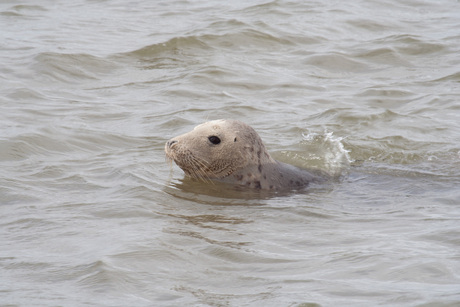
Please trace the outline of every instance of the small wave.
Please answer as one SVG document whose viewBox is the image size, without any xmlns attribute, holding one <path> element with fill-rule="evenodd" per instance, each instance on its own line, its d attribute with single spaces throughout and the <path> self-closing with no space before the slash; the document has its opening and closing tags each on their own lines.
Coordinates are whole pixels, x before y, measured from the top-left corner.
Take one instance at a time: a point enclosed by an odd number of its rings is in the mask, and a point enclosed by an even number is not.
<svg viewBox="0 0 460 307">
<path fill-rule="evenodd" d="M 229 49 L 233 52 L 239 50 L 241 46 L 245 48 L 252 47 L 258 48 L 265 47 L 273 49 L 277 46 L 285 48 L 286 45 L 293 45 L 292 39 L 286 37 L 275 33 L 270 33 L 269 29 L 259 29 L 233 20 L 229 20 L 224 23 L 231 23 L 225 26 L 221 24 L 224 22 L 216 22 L 208 26 L 213 29 L 213 34 L 206 33 L 206 30 L 200 30 L 199 34 L 191 34 L 177 37 L 173 37 L 163 42 L 156 43 L 130 52 L 119 54 L 123 56 L 139 58 L 145 60 L 151 59 L 163 55 L 185 56 L 195 50 L 201 54 L 207 50 L 211 51 L 215 49 Z"/>
<path fill-rule="evenodd" d="M 101 74 L 105 75 L 111 73 L 116 67 L 115 63 L 102 58 L 87 54 L 66 54 L 50 52 L 39 53 L 35 58 L 35 63 L 33 66 L 40 76 L 50 79 L 66 83 L 73 83 L 77 80 L 87 80 L 91 81 L 100 79 Z"/>
<path fill-rule="evenodd" d="M 460 71 L 445 76 L 437 79 L 432 80 L 429 82 L 445 82 L 447 81 L 460 82 Z"/>
<path fill-rule="evenodd" d="M 369 72 L 373 68 L 367 64 L 362 62 L 358 59 L 353 59 L 347 55 L 335 52 L 334 53 L 330 53 L 318 55 L 313 55 L 308 58 L 305 62 L 306 64 L 329 71 L 334 72 L 341 72 L 349 74 L 352 72 L 363 73 Z"/>
<path fill-rule="evenodd" d="M 127 53 L 123 53 L 124 56 L 131 56 L 142 59 L 146 60 L 150 58 L 154 58 L 159 55 L 163 54 L 180 55 L 180 50 L 189 49 L 209 49 L 209 46 L 201 41 L 198 37 L 192 36 L 187 37 L 175 37 L 165 42 L 153 44 Z"/>
<path fill-rule="evenodd" d="M 425 38 L 415 35 L 403 34 L 398 35 L 391 35 L 377 40 L 373 42 L 376 44 L 381 44 L 384 46 L 389 46 L 396 51 L 401 54 L 412 55 L 422 55 L 436 53 L 441 51 L 445 49 L 445 46 L 441 44 L 429 41 Z"/>
<path fill-rule="evenodd" d="M 3 12 L 0 12 L 0 15 L 4 16 L 13 17 L 20 17 L 33 16 L 42 12 L 46 12 L 47 10 L 45 7 L 37 5 L 14 5 L 7 10 Z"/>
</svg>

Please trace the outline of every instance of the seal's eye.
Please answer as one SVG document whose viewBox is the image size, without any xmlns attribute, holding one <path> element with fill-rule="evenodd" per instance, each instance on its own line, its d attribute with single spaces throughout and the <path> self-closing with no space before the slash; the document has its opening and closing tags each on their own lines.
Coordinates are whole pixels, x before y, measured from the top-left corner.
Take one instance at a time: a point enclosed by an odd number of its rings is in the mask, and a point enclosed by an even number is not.
<svg viewBox="0 0 460 307">
<path fill-rule="evenodd" d="M 217 145 L 221 142 L 221 139 L 219 137 L 215 136 L 211 136 L 207 138 L 209 139 L 209 140 L 212 144 Z"/>
</svg>

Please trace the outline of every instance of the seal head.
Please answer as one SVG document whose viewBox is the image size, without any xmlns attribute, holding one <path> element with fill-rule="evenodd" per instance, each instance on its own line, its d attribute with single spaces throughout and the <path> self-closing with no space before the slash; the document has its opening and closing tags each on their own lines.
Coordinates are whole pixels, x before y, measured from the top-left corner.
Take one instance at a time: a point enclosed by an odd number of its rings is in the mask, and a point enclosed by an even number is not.
<svg viewBox="0 0 460 307">
<path fill-rule="evenodd" d="M 206 181 L 215 180 L 243 185 L 254 188 L 272 190 L 299 188 L 305 187 L 315 177 L 306 171 L 274 160 L 267 151 L 261 139 L 254 129 L 241 121 L 233 120 L 215 120 L 198 125 L 190 132 L 173 138 L 164 145 L 167 158 L 174 161 L 188 176 Z"/>
</svg>

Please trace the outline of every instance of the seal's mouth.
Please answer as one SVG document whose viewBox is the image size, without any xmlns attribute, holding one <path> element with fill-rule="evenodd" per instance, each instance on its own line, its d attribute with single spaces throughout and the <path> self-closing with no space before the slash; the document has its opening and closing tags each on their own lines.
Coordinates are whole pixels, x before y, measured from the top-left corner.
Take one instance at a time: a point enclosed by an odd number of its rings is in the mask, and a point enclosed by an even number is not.
<svg viewBox="0 0 460 307">
<path fill-rule="evenodd" d="M 202 159 L 195 157 L 191 152 L 187 150 L 183 150 L 178 144 L 176 140 L 169 140 L 165 145 L 166 161 L 172 166 L 173 161 L 182 169 L 187 176 L 205 181 L 208 181 L 214 177 L 208 163 Z"/>
</svg>

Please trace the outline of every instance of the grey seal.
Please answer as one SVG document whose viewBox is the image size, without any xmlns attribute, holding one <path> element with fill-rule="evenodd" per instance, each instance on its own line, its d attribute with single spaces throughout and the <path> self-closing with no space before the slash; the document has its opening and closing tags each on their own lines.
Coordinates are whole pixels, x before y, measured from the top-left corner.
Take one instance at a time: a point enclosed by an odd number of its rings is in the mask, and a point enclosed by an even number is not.
<svg viewBox="0 0 460 307">
<path fill-rule="evenodd" d="M 254 129 L 241 121 L 227 119 L 206 122 L 195 127 L 192 131 L 173 138 L 166 142 L 165 147 L 166 156 L 169 161 L 173 161 L 184 171 L 187 176 L 207 181 L 214 180 L 246 186 L 252 188 L 266 190 L 275 190 L 300 189 L 306 187 L 311 181 L 322 181 L 319 177 L 307 171 L 273 159 L 267 151 L 260 137 Z"/>
</svg>

